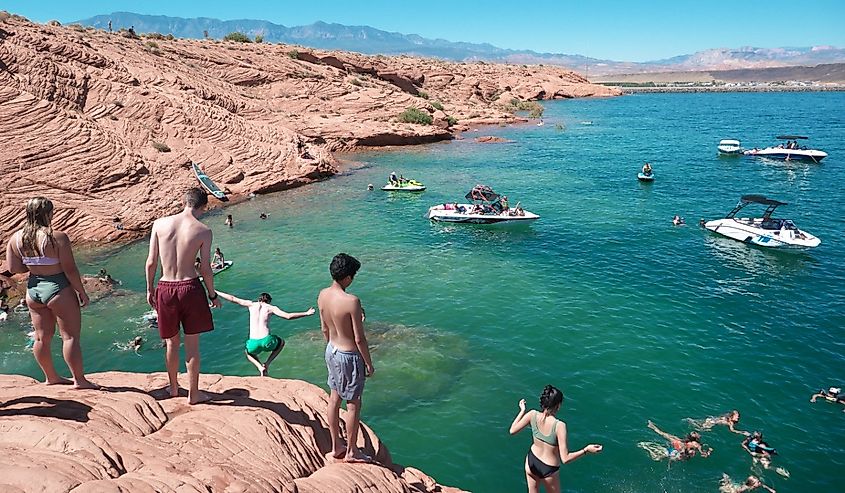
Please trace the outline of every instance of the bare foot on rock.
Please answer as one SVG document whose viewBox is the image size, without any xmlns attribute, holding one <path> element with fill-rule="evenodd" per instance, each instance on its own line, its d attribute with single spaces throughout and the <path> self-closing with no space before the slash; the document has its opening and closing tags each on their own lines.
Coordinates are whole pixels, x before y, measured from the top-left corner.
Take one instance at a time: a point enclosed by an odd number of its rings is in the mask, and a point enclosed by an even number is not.
<svg viewBox="0 0 845 493">
<path fill-rule="evenodd" d="M 210 401 L 212 398 L 210 395 L 202 391 L 197 391 L 195 395 L 189 396 L 189 404 L 193 405 L 202 403 Z"/>
<path fill-rule="evenodd" d="M 343 462 L 348 463 L 372 463 L 374 462 L 373 458 L 357 449 L 351 453 L 348 450 L 346 455 L 343 460 Z"/>
<path fill-rule="evenodd" d="M 69 379 L 62 377 L 58 377 L 58 378 L 53 380 L 47 379 L 45 382 L 46 385 L 70 385 L 74 383 L 71 379 Z"/>
<path fill-rule="evenodd" d="M 73 388 L 81 390 L 85 389 L 100 390 L 100 386 L 91 382 L 86 379 L 84 379 L 75 383 Z"/>
</svg>

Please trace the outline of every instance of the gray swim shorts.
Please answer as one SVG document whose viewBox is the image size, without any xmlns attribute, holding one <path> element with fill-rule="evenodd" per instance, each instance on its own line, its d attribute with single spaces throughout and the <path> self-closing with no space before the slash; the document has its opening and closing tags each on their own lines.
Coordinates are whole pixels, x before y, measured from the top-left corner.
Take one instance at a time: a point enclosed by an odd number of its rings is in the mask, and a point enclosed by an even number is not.
<svg viewBox="0 0 845 493">
<path fill-rule="evenodd" d="M 325 358 L 328 371 L 328 379 L 327 383 L 330 388 L 336 391 L 343 400 L 353 400 L 359 398 L 363 391 L 366 378 L 366 367 L 362 356 L 358 352 L 342 351 L 335 348 L 332 344 L 328 342 L 325 353 Z"/>
</svg>

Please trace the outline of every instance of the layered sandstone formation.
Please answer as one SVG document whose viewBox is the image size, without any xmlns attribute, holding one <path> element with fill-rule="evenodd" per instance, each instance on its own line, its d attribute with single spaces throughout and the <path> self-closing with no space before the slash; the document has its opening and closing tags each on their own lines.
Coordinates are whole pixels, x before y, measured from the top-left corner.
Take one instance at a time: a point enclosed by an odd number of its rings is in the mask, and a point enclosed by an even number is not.
<svg viewBox="0 0 845 493">
<path fill-rule="evenodd" d="M 200 385 L 212 392 L 213 402 L 189 407 L 184 397 L 164 400 L 162 389 L 167 383 L 166 374 L 141 374 L 110 372 L 90 375 L 91 380 L 105 387 L 100 391 L 76 391 L 64 386 L 46 386 L 28 377 L 0 375 L 0 490 L 4 492 L 182 492 L 334 492 L 460 493 L 458 489 L 442 486 L 421 471 L 393 464 L 386 448 L 370 428 L 363 426 L 357 444 L 377 461 L 372 464 L 344 464 L 325 459 L 331 447 L 325 416 L 327 396 L 320 388 L 301 381 L 254 377 L 203 375 Z"/>
<path fill-rule="evenodd" d="M 146 234 L 153 218 L 178 209 L 179 191 L 196 184 L 189 163 L 200 162 L 209 176 L 235 196 L 276 191 L 322 179 L 337 172 L 332 151 L 368 146 L 415 144 L 447 139 L 468 126 L 517 120 L 506 107 L 512 99 L 527 100 L 614 95 L 617 90 L 595 85 L 572 72 L 552 67 L 453 63 L 409 57 L 387 57 L 323 51 L 288 46 L 197 40 L 152 39 L 67 26 L 33 24 L 20 17 L 0 16 L 0 242 L 23 222 L 22 204 L 33 195 L 48 196 L 58 205 L 53 226 L 68 231 L 75 241 L 129 240 Z M 417 107 L 433 116 L 433 125 L 401 123 L 397 116 L 408 107 Z"/>
</svg>

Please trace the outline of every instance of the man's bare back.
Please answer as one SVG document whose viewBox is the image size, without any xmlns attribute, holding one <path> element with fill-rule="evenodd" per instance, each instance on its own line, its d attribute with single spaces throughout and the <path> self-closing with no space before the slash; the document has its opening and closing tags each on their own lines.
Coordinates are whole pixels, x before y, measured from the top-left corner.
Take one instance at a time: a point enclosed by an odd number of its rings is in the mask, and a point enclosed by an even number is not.
<svg viewBox="0 0 845 493">
<path fill-rule="evenodd" d="M 201 258 L 201 265 L 210 264 L 211 230 L 190 214 L 180 213 L 155 220 L 152 231 L 153 239 L 156 242 L 162 268 L 161 280 L 170 281 L 176 281 L 190 279 L 197 277 L 197 272 L 194 264 L 197 257 Z M 210 273 L 202 272 L 203 276 L 207 277 Z"/>
<path fill-rule="evenodd" d="M 360 301 L 358 297 L 348 293 L 335 284 L 319 292 L 318 305 L 322 320 L 326 327 L 328 333 L 327 342 L 331 342 L 337 349 L 344 351 L 358 351 L 358 347 L 355 341 L 355 321 L 362 327 L 362 314 Z"/>
</svg>

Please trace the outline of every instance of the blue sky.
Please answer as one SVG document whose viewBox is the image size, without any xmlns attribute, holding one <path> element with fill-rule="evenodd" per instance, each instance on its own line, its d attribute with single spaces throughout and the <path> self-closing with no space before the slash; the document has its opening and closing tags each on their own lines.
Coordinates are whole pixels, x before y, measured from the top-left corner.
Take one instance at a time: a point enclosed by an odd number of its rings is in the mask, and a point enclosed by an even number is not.
<svg viewBox="0 0 845 493">
<path fill-rule="evenodd" d="M 631 61 L 648 61 L 718 47 L 789 47 L 823 45 L 845 46 L 845 0 L 727 0 L 652 0 L 553 1 L 539 0 L 518 2 L 497 0 L 473 1 L 462 0 L 413 2 L 400 0 L 345 1 L 337 0 L 262 1 L 252 0 L 219 1 L 215 0 L 147 0 L 143 1 L 109 0 L 63 1 L 3 0 L 0 7 L 42 23 L 54 19 L 65 22 L 118 11 L 186 17 L 209 17 L 223 19 L 262 19 L 289 26 L 309 24 L 318 20 L 354 25 L 369 25 L 380 29 L 455 41 L 488 42 L 500 47 L 585 55 L 597 58 Z"/>
</svg>

